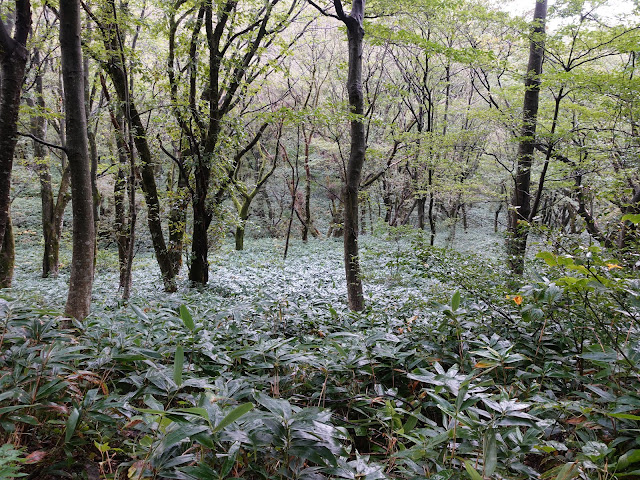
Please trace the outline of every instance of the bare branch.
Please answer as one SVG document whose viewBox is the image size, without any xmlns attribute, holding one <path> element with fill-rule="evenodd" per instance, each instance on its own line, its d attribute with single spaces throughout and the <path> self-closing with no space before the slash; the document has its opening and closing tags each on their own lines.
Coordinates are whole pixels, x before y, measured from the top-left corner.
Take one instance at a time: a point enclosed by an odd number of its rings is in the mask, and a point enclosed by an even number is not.
<svg viewBox="0 0 640 480">
<path fill-rule="evenodd" d="M 52 144 L 29 133 L 26 133 L 18 132 L 18 135 L 21 136 L 25 137 L 30 138 L 35 141 L 50 148 L 57 149 L 64 151 L 66 153 L 67 149 L 63 146 Z"/>
<path fill-rule="evenodd" d="M 337 15 L 332 14 L 327 11 L 327 9 L 323 9 L 312 0 L 307 0 L 309 4 L 317 10 L 324 16 L 326 16 L 341 20 Z"/>
</svg>

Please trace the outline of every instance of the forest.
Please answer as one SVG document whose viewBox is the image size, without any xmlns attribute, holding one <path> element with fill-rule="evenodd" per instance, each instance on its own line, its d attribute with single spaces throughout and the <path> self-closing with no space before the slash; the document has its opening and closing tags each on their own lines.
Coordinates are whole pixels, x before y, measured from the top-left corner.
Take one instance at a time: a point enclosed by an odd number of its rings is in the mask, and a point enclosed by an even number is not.
<svg viewBox="0 0 640 480">
<path fill-rule="evenodd" d="M 0 0 L 0 479 L 157 480 L 263 479 L 620 480 L 640 477 L 640 3 L 623 0 Z"/>
</svg>

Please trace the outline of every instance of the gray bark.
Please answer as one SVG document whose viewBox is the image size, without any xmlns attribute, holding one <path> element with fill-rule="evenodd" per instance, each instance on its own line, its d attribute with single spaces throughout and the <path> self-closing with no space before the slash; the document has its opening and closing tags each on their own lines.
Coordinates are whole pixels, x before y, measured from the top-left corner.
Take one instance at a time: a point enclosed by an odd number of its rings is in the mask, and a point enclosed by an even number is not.
<svg viewBox="0 0 640 480">
<path fill-rule="evenodd" d="M 341 0 L 334 0 L 334 5 L 338 16 L 345 24 L 347 28 L 349 59 L 347 87 L 351 114 L 354 116 L 351 122 L 351 144 L 349 160 L 347 165 L 345 184 L 343 188 L 344 214 L 344 257 L 349 308 L 354 311 L 360 311 L 364 309 L 363 289 L 360 270 L 359 251 L 358 245 L 359 223 L 358 195 L 360 187 L 361 173 L 365 159 L 366 147 L 366 138 L 365 125 L 362 119 L 364 112 L 364 101 L 362 81 L 362 57 L 364 33 L 363 22 L 365 7 L 365 0 L 353 0 L 351 13 L 347 16 L 344 12 Z"/>
<path fill-rule="evenodd" d="M 80 320 L 85 318 L 90 312 L 91 294 L 94 272 L 95 230 L 93 211 L 93 198 L 91 180 L 91 167 L 88 149 L 87 126 L 81 38 L 80 5 L 78 0 L 66 0 L 61 3 L 59 11 L 60 19 L 60 39 L 67 139 L 66 146 L 71 178 L 71 189 L 73 220 L 73 246 L 69 289 L 65 311 L 66 315 Z"/>
</svg>

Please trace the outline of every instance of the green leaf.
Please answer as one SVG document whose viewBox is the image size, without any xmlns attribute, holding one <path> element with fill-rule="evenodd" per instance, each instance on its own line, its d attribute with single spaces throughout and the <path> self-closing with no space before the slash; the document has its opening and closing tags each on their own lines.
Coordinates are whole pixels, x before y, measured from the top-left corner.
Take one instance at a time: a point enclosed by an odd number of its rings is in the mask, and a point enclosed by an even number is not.
<svg viewBox="0 0 640 480">
<path fill-rule="evenodd" d="M 494 429 L 489 429 L 485 435 L 484 450 L 484 476 L 491 477 L 495 471 L 497 464 L 497 450 L 496 433 Z"/>
<path fill-rule="evenodd" d="M 468 460 L 465 460 L 464 463 L 465 469 L 467 473 L 472 480 L 483 480 L 483 479 L 482 475 L 478 472 Z"/>
<path fill-rule="evenodd" d="M 223 418 L 218 425 L 216 425 L 212 432 L 213 433 L 219 432 L 227 426 L 234 422 L 254 408 L 253 403 L 248 402 L 237 407 Z"/>
<path fill-rule="evenodd" d="M 629 467 L 630 464 L 636 463 L 640 461 L 640 450 L 634 449 L 626 452 L 619 458 L 615 467 L 615 472 L 619 471 L 624 470 Z"/>
<path fill-rule="evenodd" d="M 640 214 L 626 214 L 621 219 L 623 222 L 628 221 L 635 224 L 639 224 L 640 222 Z"/>
<path fill-rule="evenodd" d="M 461 296 L 459 291 L 456 291 L 452 297 L 451 302 L 451 306 L 452 312 L 455 312 L 460 306 L 461 300 Z"/>
<path fill-rule="evenodd" d="M 555 480 L 569 480 L 575 477 L 578 472 L 575 467 L 576 467 L 575 462 L 571 462 L 564 465 L 560 470 Z"/>
<path fill-rule="evenodd" d="M 24 423 L 35 426 L 39 426 L 41 424 L 40 420 L 39 420 L 33 416 L 29 415 L 13 415 L 9 417 L 9 419 L 15 422 L 19 422 Z"/>
<path fill-rule="evenodd" d="M 210 418 L 208 412 L 203 408 L 197 407 L 192 407 L 188 408 L 181 408 L 173 410 L 174 412 L 178 412 L 185 413 L 200 417 L 208 421 L 206 422 L 209 422 Z"/>
<path fill-rule="evenodd" d="M 428 480 L 448 480 L 453 476 L 454 472 L 455 471 L 451 470 L 447 469 L 434 474 L 428 477 Z"/>
<path fill-rule="evenodd" d="M 80 416 L 80 412 L 77 407 L 73 407 L 71 412 L 66 422 L 65 443 L 68 443 L 72 438 L 77 426 Z"/>
<path fill-rule="evenodd" d="M 231 471 L 236 461 L 237 456 L 240 449 L 240 442 L 235 442 L 231 447 L 227 453 L 227 457 L 222 466 L 220 473 L 219 478 L 228 478 Z"/>
<path fill-rule="evenodd" d="M 189 331 L 193 332 L 195 328 L 195 324 L 194 322 L 191 314 L 187 308 L 184 304 L 181 304 L 179 310 L 179 315 L 185 325 Z"/>
<path fill-rule="evenodd" d="M 182 384 L 182 377 L 184 362 L 184 353 L 182 345 L 177 345 L 175 354 L 174 363 L 174 369 L 173 378 L 175 383 L 180 387 Z"/>
<path fill-rule="evenodd" d="M 218 480 L 222 477 L 214 470 L 209 466 L 205 464 L 200 464 L 200 465 L 188 467 L 183 470 L 185 473 L 189 474 L 189 478 L 195 478 L 199 480 Z"/>
<path fill-rule="evenodd" d="M 149 320 L 148 316 L 146 315 L 144 311 L 137 306 L 131 303 L 131 307 L 138 317 L 145 322 L 148 322 Z"/>
<path fill-rule="evenodd" d="M 156 409 L 154 409 L 136 408 L 136 410 L 142 413 L 145 413 L 155 415 L 165 415 L 169 412 L 165 411 Z"/>
<path fill-rule="evenodd" d="M 418 420 L 417 416 L 413 415 L 410 414 L 409 417 L 402 427 L 404 433 L 409 433 L 417 424 Z"/>
<path fill-rule="evenodd" d="M 539 252 L 536 256 L 536 258 L 542 259 L 546 262 L 548 266 L 556 266 L 558 263 L 557 257 L 553 254 L 550 252 L 545 251 L 543 252 Z"/>
<path fill-rule="evenodd" d="M 619 419 L 640 420 L 640 416 L 631 414 L 619 413 L 606 413 L 608 416 Z"/>
<path fill-rule="evenodd" d="M 35 405 L 13 405 L 15 406 L 4 407 L 0 408 L 0 415 L 10 412 L 25 408 L 31 407 Z"/>
</svg>

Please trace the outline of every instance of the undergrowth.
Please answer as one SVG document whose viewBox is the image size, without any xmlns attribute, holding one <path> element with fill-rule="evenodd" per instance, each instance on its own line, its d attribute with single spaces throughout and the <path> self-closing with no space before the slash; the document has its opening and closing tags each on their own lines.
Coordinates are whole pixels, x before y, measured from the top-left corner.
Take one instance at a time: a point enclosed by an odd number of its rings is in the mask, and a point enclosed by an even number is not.
<svg viewBox="0 0 640 480">
<path fill-rule="evenodd" d="M 509 479 L 632 478 L 640 476 L 638 431 L 640 419 L 638 317 L 640 284 L 633 274 L 592 246 L 561 254 L 543 253 L 526 285 L 516 284 L 496 261 L 426 245 L 421 235 L 391 231 L 362 243 L 367 307 L 361 314 L 347 311 L 339 242 L 328 241 L 297 242 L 283 262 L 281 241 L 257 240 L 246 253 L 223 249 L 212 263 L 212 282 L 198 291 L 183 286 L 177 294 L 158 293 L 159 275 L 152 261 L 138 262 L 134 274 L 135 296 L 127 306 L 118 301 L 112 256 L 104 253 L 99 259 L 92 316 L 67 331 L 59 327 L 66 282 L 64 270 L 58 279 L 39 279 L 35 266 L 22 265 L 14 290 L 5 291 L 0 311 L 0 444 L 0 478 L 14 478 L 21 472 L 33 478 L 197 479 L 248 478 L 252 479 L 317 478 L 372 479 Z"/>
</svg>

